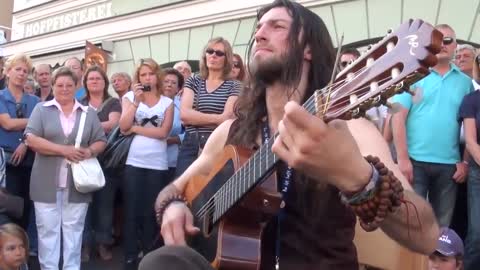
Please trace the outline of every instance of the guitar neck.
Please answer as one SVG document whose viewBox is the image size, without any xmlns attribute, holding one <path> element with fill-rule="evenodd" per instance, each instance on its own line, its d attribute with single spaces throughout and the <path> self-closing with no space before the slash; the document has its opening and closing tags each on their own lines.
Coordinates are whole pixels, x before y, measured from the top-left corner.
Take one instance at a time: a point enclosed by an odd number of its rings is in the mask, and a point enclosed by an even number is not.
<svg viewBox="0 0 480 270">
<path fill-rule="evenodd" d="M 218 190 L 213 199 L 215 207 L 214 206 L 213 221 L 216 222 L 234 205 L 246 194 L 272 172 L 275 166 L 280 160 L 276 154 L 271 151 L 273 144 L 279 133 L 275 133 L 270 139 L 261 146 L 247 162 L 228 179 L 222 187 Z M 314 94 L 305 102 L 303 106 L 310 114 L 317 114 L 317 108 L 313 105 L 316 98 Z"/>
</svg>

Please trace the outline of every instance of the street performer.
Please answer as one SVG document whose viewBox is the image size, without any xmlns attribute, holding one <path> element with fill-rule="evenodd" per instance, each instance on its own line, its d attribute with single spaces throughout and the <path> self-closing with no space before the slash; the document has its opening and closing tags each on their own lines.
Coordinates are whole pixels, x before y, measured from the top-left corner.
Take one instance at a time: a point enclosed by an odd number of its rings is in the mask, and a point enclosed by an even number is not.
<svg viewBox="0 0 480 270">
<path fill-rule="evenodd" d="M 289 185 L 279 239 L 279 266 L 281 270 L 296 269 L 358 269 L 356 250 L 353 241 L 357 213 L 362 221 L 361 213 L 354 210 L 340 199 L 362 194 L 365 189 L 383 170 L 378 170 L 379 159 L 397 177 L 404 186 L 408 185 L 392 160 L 386 143 L 373 125 L 363 119 L 345 122 L 338 120 L 326 123 L 321 119 L 310 114 L 300 105 L 312 95 L 315 89 L 322 89 L 328 84 L 334 65 L 334 51 L 332 42 L 326 26 L 316 14 L 299 4 L 288 0 L 277 0 L 259 10 L 253 44 L 250 49 L 250 84 L 244 90 L 237 102 L 236 119 L 223 122 L 211 135 L 201 155 L 185 172 L 159 194 L 155 207 L 161 218 L 161 232 L 166 246 L 146 255 L 140 266 L 141 270 L 164 268 L 169 269 L 211 269 L 210 263 L 186 245 L 186 237 L 198 233 L 199 229 L 194 227 L 192 214 L 187 205 L 177 198 L 182 195 L 188 181 L 195 175 L 208 175 L 226 144 L 240 145 L 254 149 L 260 145 L 266 131 L 270 134 L 279 133 L 271 149 L 284 163 L 279 182 L 285 185 L 287 165 L 293 169 L 292 181 Z M 377 225 L 390 237 L 411 250 L 429 255 L 435 250 L 439 230 L 431 208 L 427 202 L 409 190 L 404 190 L 403 200 L 410 202 L 387 212 Z M 393 194 L 401 190 L 393 183 Z M 379 158 L 363 158 L 369 154 Z M 372 229 L 368 223 L 361 227 Z M 380 217 L 379 210 L 375 214 Z"/>
</svg>

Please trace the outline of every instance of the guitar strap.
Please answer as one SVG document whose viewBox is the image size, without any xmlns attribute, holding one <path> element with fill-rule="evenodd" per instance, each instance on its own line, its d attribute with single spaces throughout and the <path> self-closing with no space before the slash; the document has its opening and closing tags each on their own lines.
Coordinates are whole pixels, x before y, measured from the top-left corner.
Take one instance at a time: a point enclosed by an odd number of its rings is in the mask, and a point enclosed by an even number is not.
<svg viewBox="0 0 480 270">
<path fill-rule="evenodd" d="M 281 208 L 277 216 L 277 234 L 275 246 L 275 257 L 276 255 L 275 270 L 279 270 L 280 260 L 280 253 L 281 239 L 280 241 L 281 233 L 281 223 L 285 216 L 285 207 Z M 282 199 L 285 204 L 287 203 L 287 196 L 289 189 L 293 176 L 293 168 L 289 167 L 281 174 L 280 189 L 282 195 Z M 270 139 L 270 130 L 268 122 L 268 116 L 267 119 L 263 124 L 262 131 L 262 140 L 263 144 L 267 144 Z"/>
</svg>

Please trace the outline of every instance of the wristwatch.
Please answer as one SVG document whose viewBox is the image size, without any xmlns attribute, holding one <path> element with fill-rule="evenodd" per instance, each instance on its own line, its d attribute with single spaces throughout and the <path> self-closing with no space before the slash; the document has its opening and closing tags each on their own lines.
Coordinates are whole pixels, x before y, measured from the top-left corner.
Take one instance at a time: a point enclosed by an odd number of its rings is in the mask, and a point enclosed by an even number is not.
<svg viewBox="0 0 480 270">
<path fill-rule="evenodd" d="M 20 143 L 22 143 L 28 146 L 26 141 L 27 137 L 27 134 L 23 134 L 21 138 L 19 139 Z"/>
</svg>

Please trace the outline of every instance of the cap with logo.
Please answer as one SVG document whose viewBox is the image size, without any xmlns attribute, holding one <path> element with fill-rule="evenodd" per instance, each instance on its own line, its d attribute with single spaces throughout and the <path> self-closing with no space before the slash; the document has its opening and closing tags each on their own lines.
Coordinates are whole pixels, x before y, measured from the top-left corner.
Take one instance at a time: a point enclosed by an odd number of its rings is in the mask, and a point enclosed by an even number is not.
<svg viewBox="0 0 480 270">
<path fill-rule="evenodd" d="M 463 255 L 464 253 L 464 247 L 463 242 L 462 240 L 454 230 L 444 227 L 446 228 L 441 228 L 441 234 L 438 240 L 437 249 L 435 250 L 445 256 L 452 256 Z"/>
</svg>

